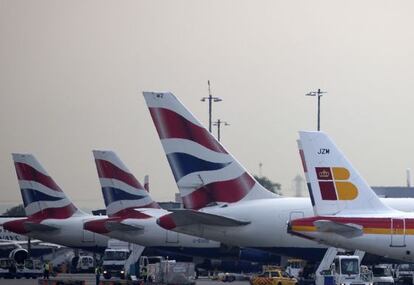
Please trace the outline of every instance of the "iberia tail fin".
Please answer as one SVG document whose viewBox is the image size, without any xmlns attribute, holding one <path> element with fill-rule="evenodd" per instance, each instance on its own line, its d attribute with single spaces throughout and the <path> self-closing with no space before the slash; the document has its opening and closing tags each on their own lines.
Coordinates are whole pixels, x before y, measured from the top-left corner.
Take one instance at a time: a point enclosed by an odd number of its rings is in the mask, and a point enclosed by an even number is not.
<svg viewBox="0 0 414 285">
<path fill-rule="evenodd" d="M 309 132 L 301 131 L 300 134 L 299 148 L 312 203 L 316 215 L 332 215 L 345 212 L 348 213 L 371 213 L 389 211 L 394 211 L 382 203 L 378 197 L 359 173 L 352 165 L 341 151 L 329 137 L 329 136 L 322 132 Z"/>
</svg>

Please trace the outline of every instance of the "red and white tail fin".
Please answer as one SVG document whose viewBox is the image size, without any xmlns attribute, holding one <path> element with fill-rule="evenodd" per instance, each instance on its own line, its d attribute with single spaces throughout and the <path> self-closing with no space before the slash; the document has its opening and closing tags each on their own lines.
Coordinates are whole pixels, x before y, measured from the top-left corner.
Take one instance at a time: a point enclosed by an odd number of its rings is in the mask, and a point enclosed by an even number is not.
<svg viewBox="0 0 414 285">
<path fill-rule="evenodd" d="M 149 194 L 125 165 L 113 151 L 106 151 L 94 150 L 93 153 L 105 203 L 108 216 L 124 216 L 130 214 L 136 208 L 159 208 L 158 204 L 152 200 Z"/>
<path fill-rule="evenodd" d="M 12 155 L 26 214 L 29 218 L 42 220 L 45 219 L 65 219 L 77 214 L 86 215 L 74 205 L 46 171 L 40 164 L 32 154 L 20 154 L 14 153 Z"/>
<path fill-rule="evenodd" d="M 300 140 L 298 144 L 301 157 L 313 207 L 316 215 L 332 215 L 340 213 L 374 213 L 394 210 L 383 204 L 375 193 L 332 140 L 324 132 L 309 132 L 299 131 Z"/>
<path fill-rule="evenodd" d="M 231 203 L 246 200 L 278 197 L 261 186 L 254 178 L 202 125 L 188 109 L 171 93 L 164 93 L 144 92 L 144 96 L 177 184 L 185 207 L 189 209 L 199 209 L 215 203 Z"/>
</svg>

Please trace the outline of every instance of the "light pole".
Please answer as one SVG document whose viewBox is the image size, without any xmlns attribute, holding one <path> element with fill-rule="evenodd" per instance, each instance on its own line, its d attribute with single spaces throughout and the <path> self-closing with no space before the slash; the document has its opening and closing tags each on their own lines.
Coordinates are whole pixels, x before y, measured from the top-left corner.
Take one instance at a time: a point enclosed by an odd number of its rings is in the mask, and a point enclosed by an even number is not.
<svg viewBox="0 0 414 285">
<path fill-rule="evenodd" d="M 229 126 L 230 124 L 225 121 L 222 121 L 219 119 L 212 124 L 215 126 L 217 126 L 217 136 L 218 134 L 217 138 L 219 142 L 220 141 L 221 133 L 221 125 L 223 124 L 225 126 Z"/>
<path fill-rule="evenodd" d="M 203 102 L 205 102 L 207 99 L 209 103 L 209 131 L 211 134 L 212 130 L 212 103 L 214 102 L 218 102 L 222 101 L 222 99 L 218 97 L 213 97 L 211 93 L 210 82 L 208 79 L 208 89 L 209 95 L 208 97 L 204 97 L 200 100 Z"/>
<path fill-rule="evenodd" d="M 317 96 L 317 130 L 320 131 L 320 97 L 321 99 L 322 95 L 328 93 L 320 90 L 322 89 L 318 89 L 317 91 L 312 91 L 304 95 L 309 96 Z"/>
</svg>

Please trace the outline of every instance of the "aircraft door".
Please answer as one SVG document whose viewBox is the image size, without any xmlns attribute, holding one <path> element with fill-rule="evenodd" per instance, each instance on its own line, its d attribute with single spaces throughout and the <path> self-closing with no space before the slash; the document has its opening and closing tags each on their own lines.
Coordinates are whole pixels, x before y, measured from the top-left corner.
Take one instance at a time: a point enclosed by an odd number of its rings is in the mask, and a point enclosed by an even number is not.
<svg viewBox="0 0 414 285">
<path fill-rule="evenodd" d="M 166 243 L 178 243 L 179 241 L 179 233 L 173 231 L 167 230 L 166 233 Z"/>
<path fill-rule="evenodd" d="M 405 226 L 405 221 L 404 219 L 396 218 L 391 218 L 391 242 L 390 246 L 393 247 L 404 247 L 406 246 L 405 239 L 405 233 L 406 235 Z"/>
</svg>

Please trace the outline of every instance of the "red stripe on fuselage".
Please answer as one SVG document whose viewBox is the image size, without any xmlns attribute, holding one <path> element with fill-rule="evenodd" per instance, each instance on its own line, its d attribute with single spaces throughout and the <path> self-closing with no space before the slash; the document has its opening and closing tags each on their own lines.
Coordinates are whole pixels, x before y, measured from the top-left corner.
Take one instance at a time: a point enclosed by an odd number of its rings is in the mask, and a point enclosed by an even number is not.
<svg viewBox="0 0 414 285">
<path fill-rule="evenodd" d="M 362 226 L 365 228 L 383 228 L 387 229 L 391 228 L 391 220 L 393 219 L 397 220 L 401 220 L 404 218 L 363 218 L 355 217 L 357 218 L 345 217 L 334 217 L 318 216 L 313 217 L 294 220 L 290 223 L 294 226 L 314 226 L 313 222 L 320 220 L 327 220 L 335 222 L 347 224 L 348 223 L 357 224 Z M 405 229 L 414 229 L 414 219 L 405 219 Z"/>
</svg>

